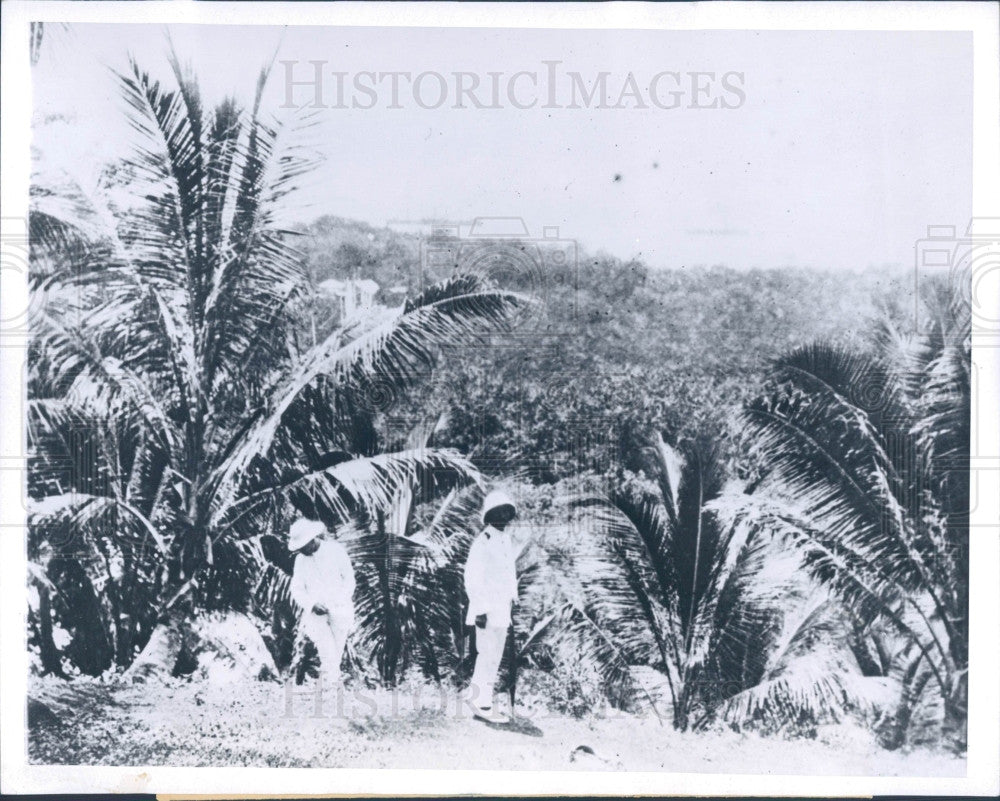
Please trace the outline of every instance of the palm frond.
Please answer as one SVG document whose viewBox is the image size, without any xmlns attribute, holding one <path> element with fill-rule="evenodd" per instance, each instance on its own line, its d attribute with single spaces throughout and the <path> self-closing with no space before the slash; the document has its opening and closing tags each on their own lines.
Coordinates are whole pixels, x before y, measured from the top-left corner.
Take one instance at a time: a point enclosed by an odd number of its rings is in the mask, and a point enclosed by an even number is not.
<svg viewBox="0 0 1000 801">
<path fill-rule="evenodd" d="M 342 331 L 336 332 L 304 356 L 288 375 L 280 379 L 265 408 L 260 410 L 226 461 L 218 470 L 218 495 L 224 505 L 235 491 L 239 480 L 255 457 L 266 457 L 289 409 L 304 390 L 323 375 L 343 386 L 363 376 L 377 376 L 380 380 L 402 387 L 411 385 L 423 368 L 432 364 L 436 347 L 476 335 L 491 327 L 504 326 L 508 314 L 524 301 L 517 294 L 485 288 L 476 277 L 459 277 L 399 310 L 387 312 L 385 320 L 351 342 L 342 344 Z"/>
<path fill-rule="evenodd" d="M 147 534 L 162 554 L 168 550 L 163 537 L 150 520 L 131 504 L 117 498 L 75 492 L 62 495 L 55 495 L 31 502 L 28 518 L 29 525 L 39 528 L 75 532 L 85 532 L 93 528 L 99 531 L 109 530 L 103 523 L 109 510 L 119 510 L 125 512 L 125 520 L 133 523 L 131 533 L 128 526 L 115 531 L 116 536 L 131 534 L 141 546 Z"/>
</svg>

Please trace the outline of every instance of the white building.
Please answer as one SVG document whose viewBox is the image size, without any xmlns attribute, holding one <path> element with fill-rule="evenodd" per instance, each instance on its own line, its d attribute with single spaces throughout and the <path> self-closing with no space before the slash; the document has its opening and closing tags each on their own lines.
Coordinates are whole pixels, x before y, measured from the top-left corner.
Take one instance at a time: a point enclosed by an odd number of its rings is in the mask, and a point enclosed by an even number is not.
<svg viewBox="0 0 1000 801">
<path fill-rule="evenodd" d="M 337 301 L 341 320 L 348 320 L 360 314 L 369 313 L 375 308 L 375 297 L 381 287 L 374 281 L 369 279 L 355 280 L 347 280 L 329 279 L 320 283 L 318 287 L 321 292 Z"/>
</svg>

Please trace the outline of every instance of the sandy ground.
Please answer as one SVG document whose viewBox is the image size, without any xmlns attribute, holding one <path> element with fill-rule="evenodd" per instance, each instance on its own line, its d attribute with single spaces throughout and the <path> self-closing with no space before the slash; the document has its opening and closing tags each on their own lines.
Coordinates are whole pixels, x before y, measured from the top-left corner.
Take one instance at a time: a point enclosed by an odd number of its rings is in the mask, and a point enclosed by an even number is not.
<svg viewBox="0 0 1000 801">
<path fill-rule="evenodd" d="M 432 687 L 402 691 L 349 690 L 338 699 L 327 692 L 318 700 L 314 690 L 264 682 L 213 686 L 178 681 L 171 685 L 106 685 L 74 701 L 58 723 L 35 725 L 29 739 L 29 760 L 34 763 L 129 765 L 333 767 L 354 768 L 438 768 L 538 770 L 626 770 L 793 774 L 960 776 L 965 774 L 965 760 L 928 750 L 888 752 L 878 746 L 868 731 L 848 723 L 820 728 L 816 739 L 786 739 L 733 732 L 677 733 L 654 717 L 609 712 L 581 720 L 519 705 L 517 719 L 510 729 L 491 728 L 475 720 L 457 697 Z"/>
</svg>

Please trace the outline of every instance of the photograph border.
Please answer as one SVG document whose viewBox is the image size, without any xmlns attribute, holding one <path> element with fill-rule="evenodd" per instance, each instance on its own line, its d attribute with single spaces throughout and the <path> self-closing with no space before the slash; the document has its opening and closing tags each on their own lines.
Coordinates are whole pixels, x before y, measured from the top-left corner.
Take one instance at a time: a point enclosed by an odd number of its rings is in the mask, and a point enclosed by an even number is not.
<svg viewBox="0 0 1000 801">
<path fill-rule="evenodd" d="M 991 795 L 1000 791 L 1000 643 L 996 635 L 1000 609 L 1000 378 L 1000 331 L 973 335 L 973 360 L 978 383 L 973 390 L 980 413 L 973 417 L 971 466 L 979 489 L 970 534 L 970 660 L 967 776 L 958 778 L 708 774 L 636 772 L 310 769 L 237 767 L 186 768 L 155 766 L 110 767 L 28 765 L 25 752 L 28 657 L 25 642 L 26 605 L 21 602 L 26 572 L 24 436 L 26 334 L 0 338 L 0 514 L 0 572 L 5 598 L 0 608 L 0 667 L 4 686 L 0 698 L 0 786 L 4 793 L 279 793 L 383 794 L 623 795 L 742 794 L 781 795 Z M 997 4 L 976 2 L 682 3 L 544 4 L 494 3 L 327 3 L 11 2 L 2 5 L 3 99 L 0 184 L 4 246 L 25 234 L 30 173 L 31 101 L 28 30 L 31 21 L 230 25 L 291 25 L 719 30 L 972 31 L 974 52 L 973 162 L 973 216 L 1000 218 L 1000 94 Z M 27 274 L 4 263 L 0 293 L 0 321 L 14 320 L 28 308 Z M 927 225 L 950 224 L 964 230 L 967 220 L 928 220 Z"/>
</svg>

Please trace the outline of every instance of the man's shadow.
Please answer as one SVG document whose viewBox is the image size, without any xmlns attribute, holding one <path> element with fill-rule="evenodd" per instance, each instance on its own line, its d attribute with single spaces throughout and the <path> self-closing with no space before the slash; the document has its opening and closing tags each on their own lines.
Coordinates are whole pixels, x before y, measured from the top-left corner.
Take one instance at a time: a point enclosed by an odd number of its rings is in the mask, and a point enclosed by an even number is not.
<svg viewBox="0 0 1000 801">
<path fill-rule="evenodd" d="M 510 721 L 503 723 L 484 721 L 480 719 L 479 722 L 488 727 L 500 731 L 504 731 L 534 737 L 543 737 L 545 733 L 530 720 L 526 718 L 514 716 Z"/>
</svg>

